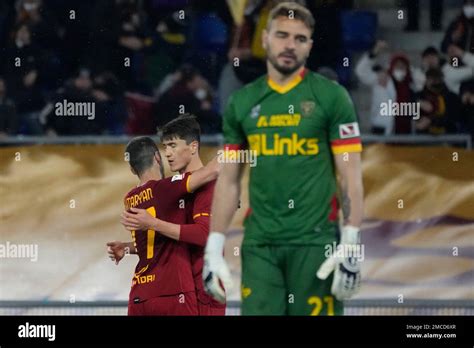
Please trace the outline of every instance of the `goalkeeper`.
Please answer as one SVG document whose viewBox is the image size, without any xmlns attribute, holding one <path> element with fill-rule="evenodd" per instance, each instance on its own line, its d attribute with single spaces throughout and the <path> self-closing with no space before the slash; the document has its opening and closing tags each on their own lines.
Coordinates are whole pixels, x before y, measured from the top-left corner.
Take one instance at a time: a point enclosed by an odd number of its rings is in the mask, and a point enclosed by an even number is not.
<svg viewBox="0 0 474 348">
<path fill-rule="evenodd" d="M 360 287 L 359 230 L 363 213 L 363 194 L 360 153 L 362 149 L 359 130 L 353 105 L 348 93 L 342 86 L 304 68 L 312 46 L 311 38 L 314 28 L 314 19 L 306 8 L 295 3 L 283 2 L 271 10 L 261 41 L 267 54 L 267 74 L 246 86 L 230 97 L 224 117 L 223 130 L 227 153 L 239 150 L 253 151 L 258 157 L 257 165 L 250 172 L 249 191 L 250 209 L 244 222 L 245 232 L 241 250 L 242 266 L 242 315 L 339 315 L 343 313 L 342 301 L 354 295 Z M 218 300 L 224 301 L 225 295 L 220 283 L 228 290 L 231 284 L 230 272 L 223 256 L 225 233 L 237 208 L 240 194 L 240 181 L 244 167 L 242 163 L 226 163 L 217 182 L 212 206 L 211 231 L 206 247 L 203 276 L 206 290 Z M 339 233 L 339 204 L 343 212 L 342 225 Z"/>
</svg>

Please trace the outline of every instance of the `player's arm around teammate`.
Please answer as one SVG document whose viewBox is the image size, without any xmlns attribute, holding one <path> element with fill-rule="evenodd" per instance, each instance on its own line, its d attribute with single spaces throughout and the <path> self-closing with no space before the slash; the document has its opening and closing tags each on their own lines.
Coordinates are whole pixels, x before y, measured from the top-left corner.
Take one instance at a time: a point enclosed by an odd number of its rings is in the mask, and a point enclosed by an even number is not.
<svg viewBox="0 0 474 348">
<path fill-rule="evenodd" d="M 159 232 L 165 236 L 176 240 L 180 240 L 181 225 L 168 222 L 152 216 L 144 209 L 131 208 L 130 212 L 124 211 L 121 216 L 121 222 L 127 230 L 146 230 L 151 229 Z M 205 166 L 192 173 L 189 177 L 188 186 L 188 190 L 190 193 L 210 182 L 216 179 L 219 174 L 221 166 L 218 162 L 217 157 L 215 157 Z M 203 231 L 205 229 L 197 223 L 196 230 L 200 232 L 191 242 L 194 244 L 201 246 L 205 246 L 207 235 L 207 231 Z"/>
</svg>

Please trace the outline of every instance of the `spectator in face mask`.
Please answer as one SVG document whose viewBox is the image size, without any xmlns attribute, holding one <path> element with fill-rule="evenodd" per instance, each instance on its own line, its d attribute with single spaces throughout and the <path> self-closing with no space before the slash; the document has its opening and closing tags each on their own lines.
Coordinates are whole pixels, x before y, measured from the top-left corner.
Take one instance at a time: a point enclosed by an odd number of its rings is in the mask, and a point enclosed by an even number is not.
<svg viewBox="0 0 474 348">
<path fill-rule="evenodd" d="M 387 43 L 383 41 L 378 41 L 370 51 L 362 56 L 356 66 L 355 72 L 360 81 L 365 84 L 372 87 L 372 103 L 370 115 L 371 119 L 372 131 L 375 134 L 398 134 L 409 133 L 411 130 L 411 117 L 399 116 L 401 117 L 392 117 L 383 115 L 381 105 L 397 102 L 399 103 L 412 101 L 413 97 L 413 90 L 415 90 L 415 85 L 412 76 L 412 71 L 408 59 L 403 55 L 395 55 L 392 57 L 389 69 L 384 69 L 377 61 L 377 57 L 388 48 Z"/>
<path fill-rule="evenodd" d="M 408 58 L 402 54 L 397 54 L 392 56 L 389 69 L 389 74 L 393 81 L 396 92 L 396 103 L 407 103 L 413 101 L 413 80 L 410 68 L 410 64 Z M 406 134 L 411 132 L 411 117 L 395 117 L 395 134 Z"/>
<path fill-rule="evenodd" d="M 458 121 L 458 117 L 460 110 L 460 104 L 458 96 L 448 90 L 443 81 L 443 75 L 440 69 L 436 68 L 432 68 L 427 71 L 425 88 L 419 94 L 417 98 L 421 108 L 421 115 L 420 119 L 416 121 L 416 126 L 417 133 L 422 133 L 436 135 L 455 132 Z"/>
<path fill-rule="evenodd" d="M 462 12 L 449 26 L 442 42 L 442 52 L 447 53 L 449 45 L 455 45 L 466 52 L 474 53 L 474 0 L 464 0 Z"/>
<path fill-rule="evenodd" d="M 220 116 L 215 110 L 213 106 L 214 102 L 214 94 L 212 89 L 207 80 L 193 67 L 186 64 L 181 67 L 174 75 L 167 87 L 163 90 L 156 107 L 157 126 L 161 126 L 174 118 L 177 114 L 181 113 L 184 106 L 184 111 L 196 115 L 202 129 L 203 133 L 215 133 L 220 132 L 221 120 Z"/>
</svg>

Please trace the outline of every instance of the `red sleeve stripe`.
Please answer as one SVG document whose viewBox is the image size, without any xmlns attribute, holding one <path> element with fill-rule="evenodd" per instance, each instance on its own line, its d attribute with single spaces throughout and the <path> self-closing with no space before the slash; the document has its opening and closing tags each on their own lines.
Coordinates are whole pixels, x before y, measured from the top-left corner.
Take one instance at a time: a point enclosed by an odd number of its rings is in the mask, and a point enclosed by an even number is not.
<svg viewBox="0 0 474 348">
<path fill-rule="evenodd" d="M 331 145 L 334 146 L 338 146 L 356 144 L 361 144 L 361 140 L 360 137 L 354 137 L 356 138 L 340 139 L 336 139 L 331 141 Z"/>
<path fill-rule="evenodd" d="M 240 150 L 244 148 L 244 145 L 240 144 L 225 144 L 224 146 L 224 150 L 227 151 L 235 151 Z"/>
</svg>

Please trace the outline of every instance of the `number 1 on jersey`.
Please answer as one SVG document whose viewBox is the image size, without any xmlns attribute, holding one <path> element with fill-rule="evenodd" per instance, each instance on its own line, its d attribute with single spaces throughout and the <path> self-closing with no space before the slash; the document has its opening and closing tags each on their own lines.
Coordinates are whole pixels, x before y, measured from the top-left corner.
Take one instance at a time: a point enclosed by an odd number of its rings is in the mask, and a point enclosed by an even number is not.
<svg viewBox="0 0 474 348">
<path fill-rule="evenodd" d="M 154 252 L 154 245 L 155 233 L 157 233 L 153 230 L 148 230 L 147 233 L 147 259 L 149 259 L 153 258 Z M 146 209 L 147 212 L 155 218 L 156 216 L 156 212 L 155 207 L 150 207 Z"/>
</svg>

